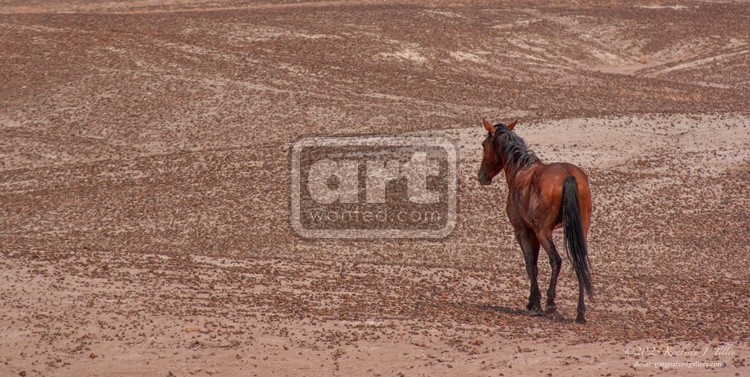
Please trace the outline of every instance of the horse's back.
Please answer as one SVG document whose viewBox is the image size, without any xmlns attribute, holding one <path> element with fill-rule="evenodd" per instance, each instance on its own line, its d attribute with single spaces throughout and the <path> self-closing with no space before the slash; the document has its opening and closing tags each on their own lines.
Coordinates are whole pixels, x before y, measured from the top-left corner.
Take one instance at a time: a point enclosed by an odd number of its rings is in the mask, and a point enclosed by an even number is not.
<svg viewBox="0 0 750 377">
<path fill-rule="evenodd" d="M 588 177 L 580 168 L 573 164 L 560 162 L 543 165 L 543 168 L 538 171 L 538 184 L 541 186 L 555 187 L 555 191 L 560 190 L 560 195 L 565 178 L 572 175 L 576 180 L 579 189 L 579 193 L 585 192 L 588 193 L 589 191 Z"/>
</svg>

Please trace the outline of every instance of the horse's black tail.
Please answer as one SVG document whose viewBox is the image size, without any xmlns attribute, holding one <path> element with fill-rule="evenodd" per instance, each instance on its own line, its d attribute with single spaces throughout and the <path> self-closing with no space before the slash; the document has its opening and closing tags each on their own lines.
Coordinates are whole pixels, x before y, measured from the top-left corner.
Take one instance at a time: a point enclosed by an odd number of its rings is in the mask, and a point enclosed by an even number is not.
<svg viewBox="0 0 750 377">
<path fill-rule="evenodd" d="M 575 177 L 569 175 L 564 181 L 562 205 L 562 221 L 564 229 L 564 235 L 566 248 L 568 256 L 572 263 L 580 284 L 591 299 L 593 298 L 593 290 L 586 241 L 583 231 L 579 202 L 578 186 Z"/>
</svg>

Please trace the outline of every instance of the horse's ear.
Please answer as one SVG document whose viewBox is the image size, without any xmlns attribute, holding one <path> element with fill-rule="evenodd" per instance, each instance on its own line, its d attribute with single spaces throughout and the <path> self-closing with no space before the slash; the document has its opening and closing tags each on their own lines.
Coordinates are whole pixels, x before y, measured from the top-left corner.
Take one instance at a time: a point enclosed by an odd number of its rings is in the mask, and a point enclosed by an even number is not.
<svg viewBox="0 0 750 377">
<path fill-rule="evenodd" d="M 509 126 L 508 124 L 507 127 L 509 130 L 513 130 L 513 129 L 516 125 L 519 119 L 514 120 L 511 124 L 510 122 Z"/>
<path fill-rule="evenodd" d="M 494 130 L 494 126 L 485 119 L 487 118 L 482 118 L 483 124 L 485 128 L 488 132 L 492 133 L 496 130 Z"/>
</svg>

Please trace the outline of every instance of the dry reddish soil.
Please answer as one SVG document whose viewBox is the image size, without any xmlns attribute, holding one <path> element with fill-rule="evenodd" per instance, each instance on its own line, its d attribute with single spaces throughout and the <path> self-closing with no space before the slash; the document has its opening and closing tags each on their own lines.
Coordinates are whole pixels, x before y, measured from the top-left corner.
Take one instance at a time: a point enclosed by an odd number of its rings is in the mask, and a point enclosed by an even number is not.
<svg viewBox="0 0 750 377">
<path fill-rule="evenodd" d="M 750 376 L 750 31 L 750 4 L 718 1 L 537 3 L 465 1 L 104 1 L 0 0 L 0 376 L 119 376 L 300 375 L 329 376 L 701 375 Z M 434 134 L 454 140 L 460 152 L 458 225 L 453 234 L 442 240 L 371 241 L 307 240 L 295 236 L 290 224 L 290 146 L 303 135 Z M 475 180 L 483 134 L 477 113 L 498 121 L 521 117 L 517 131 L 543 160 L 576 162 L 590 175 L 595 204 L 590 249 L 597 299 L 589 305 L 587 326 L 573 323 L 577 286 L 567 260 L 560 280 L 557 315 L 531 318 L 523 309 L 529 289 L 522 258 L 504 214 L 504 179 L 484 188 Z M 542 261 L 540 284 L 546 286 L 550 267 Z"/>
</svg>

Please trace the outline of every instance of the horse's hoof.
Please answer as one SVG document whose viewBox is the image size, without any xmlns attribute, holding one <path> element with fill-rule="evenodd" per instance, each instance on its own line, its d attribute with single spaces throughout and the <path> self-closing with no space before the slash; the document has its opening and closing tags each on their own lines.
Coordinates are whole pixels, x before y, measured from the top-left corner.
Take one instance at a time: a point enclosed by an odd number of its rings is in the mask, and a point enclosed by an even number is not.
<svg viewBox="0 0 750 377">
<path fill-rule="evenodd" d="M 552 314 L 556 313 L 557 310 L 556 305 L 548 305 L 545 309 L 545 314 Z"/>
<path fill-rule="evenodd" d="M 586 320 L 583 316 L 579 315 L 576 319 L 575 322 L 579 324 L 586 324 Z"/>
<path fill-rule="evenodd" d="M 537 316 L 541 316 L 545 314 L 544 313 L 541 309 L 536 308 L 538 309 L 531 309 L 528 311 L 529 315 L 533 317 Z"/>
</svg>

